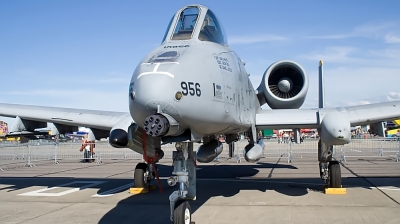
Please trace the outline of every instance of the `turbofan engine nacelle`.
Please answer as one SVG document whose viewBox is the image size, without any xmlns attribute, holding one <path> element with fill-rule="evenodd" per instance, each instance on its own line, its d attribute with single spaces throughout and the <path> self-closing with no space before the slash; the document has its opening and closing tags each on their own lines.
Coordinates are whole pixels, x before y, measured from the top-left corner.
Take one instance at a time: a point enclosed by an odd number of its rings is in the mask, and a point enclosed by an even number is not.
<svg viewBox="0 0 400 224">
<path fill-rule="evenodd" d="M 271 109 L 297 109 L 301 107 L 306 97 L 309 84 L 308 77 L 304 69 L 296 62 L 287 60 L 282 60 L 276 62 L 269 66 L 265 72 L 261 83 L 257 90 L 257 96 L 261 105 L 267 103 Z"/>
<path fill-rule="evenodd" d="M 196 155 L 197 159 L 197 161 L 203 163 L 207 163 L 212 161 L 223 151 L 223 147 L 222 143 L 215 139 L 214 139 L 209 142 L 200 146 L 198 150 Z"/>
</svg>

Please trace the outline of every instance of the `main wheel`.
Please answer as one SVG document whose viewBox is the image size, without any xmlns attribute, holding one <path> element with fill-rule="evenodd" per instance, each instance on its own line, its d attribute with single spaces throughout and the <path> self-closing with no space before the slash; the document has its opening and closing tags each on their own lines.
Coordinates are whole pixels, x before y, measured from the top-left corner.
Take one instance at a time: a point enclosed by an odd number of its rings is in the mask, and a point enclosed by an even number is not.
<svg viewBox="0 0 400 224">
<path fill-rule="evenodd" d="M 147 172 L 147 164 L 145 163 L 138 163 L 136 167 L 135 166 L 134 175 L 134 184 L 135 188 L 143 188 L 147 187 L 147 183 L 148 184 L 146 172 Z"/>
<path fill-rule="evenodd" d="M 341 182 L 341 172 L 340 165 L 338 161 L 331 161 L 328 166 L 329 182 L 328 181 L 329 188 L 340 188 L 342 187 Z"/>
<path fill-rule="evenodd" d="M 173 217 L 173 223 L 176 224 L 190 224 L 191 222 L 191 209 L 188 201 L 182 200 L 180 200 L 175 203 L 175 207 Z"/>
</svg>

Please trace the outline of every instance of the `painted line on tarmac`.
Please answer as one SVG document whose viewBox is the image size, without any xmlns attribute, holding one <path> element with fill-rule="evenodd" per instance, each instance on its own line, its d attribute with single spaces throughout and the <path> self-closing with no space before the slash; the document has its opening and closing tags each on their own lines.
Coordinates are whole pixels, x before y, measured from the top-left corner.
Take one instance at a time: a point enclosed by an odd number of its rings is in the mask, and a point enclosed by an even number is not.
<svg viewBox="0 0 400 224">
<path fill-rule="evenodd" d="M 107 191 L 94 195 L 90 196 L 93 197 L 106 197 L 114 195 L 114 193 L 122 191 L 128 189 L 133 186 L 133 183 L 130 183 L 113 189 L 111 189 Z"/>
<path fill-rule="evenodd" d="M 396 191 L 400 191 L 400 188 L 395 187 L 391 187 L 390 186 L 386 187 L 375 187 L 382 190 L 389 190 Z"/>
<path fill-rule="evenodd" d="M 58 185 L 54 187 L 41 189 L 25 193 L 21 194 L 18 195 L 22 196 L 39 196 L 56 197 L 61 196 L 75 192 L 91 187 L 107 182 L 108 181 L 73 181 L 75 182 L 65 183 L 67 184 Z M 60 192 L 56 193 L 43 193 L 43 192 L 52 190 L 57 189 L 61 187 L 66 187 L 74 184 L 87 184 L 85 185 L 80 187 L 74 188 Z"/>
</svg>

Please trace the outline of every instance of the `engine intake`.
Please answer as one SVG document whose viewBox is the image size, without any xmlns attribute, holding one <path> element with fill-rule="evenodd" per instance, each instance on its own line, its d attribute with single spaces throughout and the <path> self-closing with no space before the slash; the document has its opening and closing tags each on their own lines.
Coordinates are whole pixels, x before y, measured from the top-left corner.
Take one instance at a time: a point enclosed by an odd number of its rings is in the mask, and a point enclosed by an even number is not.
<svg viewBox="0 0 400 224">
<path fill-rule="evenodd" d="M 269 66 L 265 72 L 261 83 L 257 90 L 257 96 L 261 105 L 266 103 L 273 109 L 297 109 L 301 107 L 307 94 L 309 82 L 308 77 L 304 69 L 296 62 L 287 60 L 281 60 L 283 61 L 278 61 Z"/>
</svg>

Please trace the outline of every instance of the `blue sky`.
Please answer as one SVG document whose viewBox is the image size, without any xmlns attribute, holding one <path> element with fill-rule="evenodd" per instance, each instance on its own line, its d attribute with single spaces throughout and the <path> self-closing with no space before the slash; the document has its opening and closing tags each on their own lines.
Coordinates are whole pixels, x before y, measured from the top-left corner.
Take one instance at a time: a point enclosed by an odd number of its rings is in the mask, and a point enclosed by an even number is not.
<svg viewBox="0 0 400 224">
<path fill-rule="evenodd" d="M 317 81 L 318 61 L 322 58 L 325 62 L 325 88 L 327 105 L 331 107 L 380 102 L 400 99 L 400 2 L 396 1 L 253 1 L 163 1 L 159 0 L 147 1 L 44 1 L 35 1 L 0 1 L 0 102 L 117 111 L 128 111 L 127 94 L 130 78 L 137 64 L 145 54 L 160 44 L 167 25 L 173 14 L 182 7 L 191 3 L 198 3 L 208 6 L 220 19 L 228 36 L 228 44 L 244 60 L 254 86 L 258 86 L 265 70 L 273 62 L 283 59 L 295 60 L 303 66 L 307 72 L 310 80 L 309 93 L 303 108 L 317 107 Z"/>
</svg>

